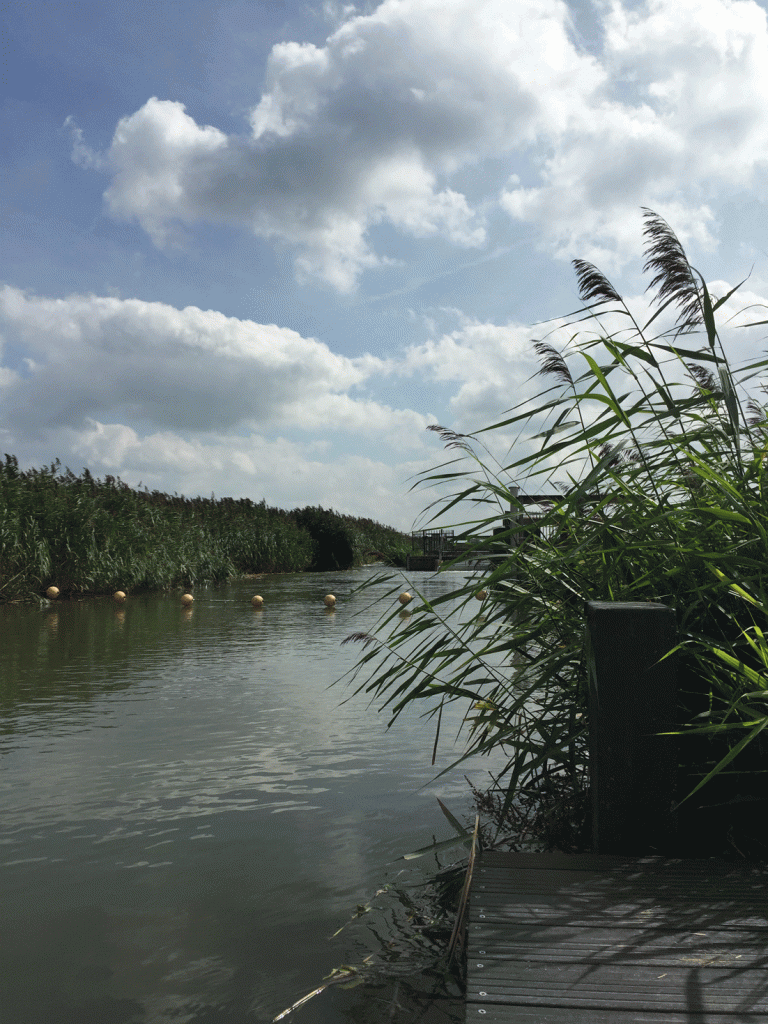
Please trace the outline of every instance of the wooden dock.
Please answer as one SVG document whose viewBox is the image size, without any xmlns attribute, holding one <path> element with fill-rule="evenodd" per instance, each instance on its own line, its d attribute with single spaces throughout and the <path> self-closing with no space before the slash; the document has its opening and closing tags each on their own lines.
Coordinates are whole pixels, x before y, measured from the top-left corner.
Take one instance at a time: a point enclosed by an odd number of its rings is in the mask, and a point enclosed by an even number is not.
<svg viewBox="0 0 768 1024">
<path fill-rule="evenodd" d="M 768 868 L 713 860 L 678 860 L 601 855 L 521 854 L 486 852 L 476 861 L 468 918 L 466 1020 L 470 1024 L 765 1024 L 768 1020 Z"/>
<path fill-rule="evenodd" d="M 499 557 L 505 557 L 509 549 L 523 542 L 544 538 L 551 539 L 557 527 L 549 523 L 546 527 L 536 525 L 546 517 L 545 511 L 528 511 L 520 516 L 517 512 L 504 519 L 504 526 L 494 529 L 492 534 L 487 537 L 477 537 L 471 542 L 456 540 L 454 529 L 434 529 L 413 532 L 411 536 L 413 551 L 406 556 L 406 571 L 437 571 L 442 564 L 460 559 L 472 562 L 490 564 Z M 517 498 L 523 506 L 536 505 L 545 506 L 553 504 L 562 499 L 562 495 L 547 494 L 543 495 L 524 495 Z M 498 550 L 488 546 L 497 533 L 505 537 Z M 511 532 L 516 522 L 527 529 L 518 533 Z"/>
</svg>

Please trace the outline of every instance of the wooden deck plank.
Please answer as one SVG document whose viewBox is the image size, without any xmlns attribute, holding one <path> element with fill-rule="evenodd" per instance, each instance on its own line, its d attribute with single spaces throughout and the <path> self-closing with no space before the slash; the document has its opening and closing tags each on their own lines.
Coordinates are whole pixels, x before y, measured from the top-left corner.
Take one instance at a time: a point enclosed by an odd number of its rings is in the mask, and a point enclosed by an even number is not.
<svg viewBox="0 0 768 1024">
<path fill-rule="evenodd" d="M 768 1020 L 768 868 L 707 860 L 685 861 L 648 858 L 484 853 L 477 865 L 472 886 L 468 931 L 467 980 L 467 1020 L 586 1024 L 650 1022 L 654 1024 L 715 1024 Z"/>
<path fill-rule="evenodd" d="M 539 896 L 524 894 L 516 904 L 500 900 L 486 900 L 478 916 L 478 923 L 485 921 L 506 922 L 510 925 L 528 925 L 540 922 L 578 923 L 583 927 L 604 926 L 612 922 L 616 928 L 673 925 L 695 931 L 703 931 L 709 928 L 742 930 L 746 929 L 768 931 L 765 913 L 750 914 L 728 899 L 718 906 L 714 901 L 705 906 L 693 904 L 676 907 L 670 905 L 660 906 L 629 902 L 612 902 L 608 899 L 579 900 L 566 903 L 554 894 Z"/>
<path fill-rule="evenodd" d="M 558 852 L 544 853 L 526 853 L 491 851 L 484 854 L 484 864 L 488 870 L 515 869 L 530 869 L 582 871 L 590 871 L 603 873 L 634 871 L 638 874 L 661 873 L 668 875 L 677 873 L 694 875 L 703 870 L 714 875 L 739 877 L 750 871 L 759 877 L 765 875 L 766 869 L 760 865 L 744 864 L 712 858 L 669 858 L 658 856 L 637 857 L 618 855 L 585 853 L 579 854 L 567 854 Z"/>
<path fill-rule="evenodd" d="M 483 1007 L 475 1005 L 468 1008 L 466 1020 L 468 1024 L 765 1024 L 766 1018 L 764 1013 L 738 1015 L 715 1013 L 665 1013 L 661 1015 L 653 1011 L 635 1011 L 603 1010 L 566 1007 L 529 1007 L 497 1004 Z"/>
<path fill-rule="evenodd" d="M 690 1007 L 723 1012 L 761 1012 L 768 1018 L 768 973 L 764 970 L 746 970 L 733 965 L 727 970 L 719 968 L 630 965 L 608 965 L 590 962 L 557 963 L 509 959 L 478 961 L 483 967 L 468 971 L 467 990 L 486 1002 L 514 1002 L 540 1006 L 566 1005 L 610 1009 L 652 1009 L 669 1012 L 683 1012 Z"/>
<path fill-rule="evenodd" d="M 473 931 L 473 946 L 480 959 L 534 959 L 542 961 L 568 961 L 633 964 L 650 964 L 658 966 L 701 966 L 728 965 L 735 961 L 740 965 L 763 969 L 768 968 L 768 941 L 749 929 L 699 932 L 681 932 L 668 929 L 626 929 L 618 935 L 616 929 L 537 925 L 516 927 L 512 936 L 508 927 L 491 924 Z"/>
</svg>

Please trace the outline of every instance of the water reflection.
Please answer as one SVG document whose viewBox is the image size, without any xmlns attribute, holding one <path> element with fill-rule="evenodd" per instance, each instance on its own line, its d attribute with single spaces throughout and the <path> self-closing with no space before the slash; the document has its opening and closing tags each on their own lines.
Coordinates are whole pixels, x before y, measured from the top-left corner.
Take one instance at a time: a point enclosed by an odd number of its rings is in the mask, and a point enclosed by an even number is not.
<svg viewBox="0 0 768 1024">
<path fill-rule="evenodd" d="M 349 596 L 367 572 L 261 579 L 264 608 L 252 608 L 253 581 L 196 591 L 194 608 L 182 609 L 176 595 L 132 596 L 117 609 L 113 601 L 67 602 L 50 609 L 0 607 L 4 675 L 0 681 L 0 816 L 3 822 L 0 871 L 6 934 L 14 936 L 13 948 L 0 964 L 0 1000 L 12 1022 L 260 1021 L 270 1019 L 356 952 L 361 938 L 346 931 L 330 944 L 328 938 L 390 873 L 396 857 L 446 835 L 434 798 L 437 794 L 458 812 L 469 803 L 462 768 L 429 789 L 432 730 L 415 712 L 386 730 L 387 718 L 332 683 L 354 665 L 360 650 L 340 643 L 348 633 L 371 629 L 382 611 L 370 598 Z M 368 1001 L 356 991 L 327 993 L 301 1011 L 301 1021 L 366 1020 Z M 443 734 L 458 728 L 463 708 L 444 713 Z M 443 577 L 419 585 L 432 598 L 450 586 Z M 335 593 L 336 608 L 325 608 L 323 596 Z M 484 780 L 487 761 L 469 775 Z"/>
</svg>

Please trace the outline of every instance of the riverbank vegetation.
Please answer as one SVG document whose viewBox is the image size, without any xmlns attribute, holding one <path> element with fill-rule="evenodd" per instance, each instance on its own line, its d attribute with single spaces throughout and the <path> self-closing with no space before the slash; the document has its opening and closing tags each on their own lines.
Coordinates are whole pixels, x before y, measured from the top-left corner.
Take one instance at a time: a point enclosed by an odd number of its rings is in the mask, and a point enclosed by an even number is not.
<svg viewBox="0 0 768 1024">
<path fill-rule="evenodd" d="M 288 511 L 243 499 L 193 498 L 131 488 L 115 477 L 94 478 L 86 468 L 79 476 L 55 463 L 40 469 L 20 470 L 17 458 L 8 454 L 0 464 L 0 601 L 20 600 L 44 595 L 48 586 L 55 585 L 63 596 L 160 589 L 220 581 L 247 574 L 345 569 L 375 560 L 398 564 L 407 535 L 369 519 L 353 517 L 315 506 Z"/>
<path fill-rule="evenodd" d="M 451 486 L 432 519 L 471 501 L 477 514 L 454 526 L 461 539 L 487 554 L 489 569 L 442 598 L 421 604 L 405 624 L 388 613 L 373 633 L 353 637 L 364 644 L 354 683 L 395 719 L 406 707 L 424 705 L 435 719 L 433 762 L 440 748 L 440 709 L 450 701 L 468 702 L 466 757 L 502 750 L 506 764 L 489 793 L 478 795 L 495 824 L 485 840 L 520 848 L 582 849 L 590 843 L 585 600 L 663 602 L 676 610 L 679 637 L 677 726 L 666 738 L 677 747 L 679 776 L 675 801 L 680 826 L 672 854 L 768 857 L 764 822 L 768 808 L 768 479 L 768 421 L 764 400 L 768 358 L 758 352 L 765 311 L 745 311 L 732 331 L 750 331 L 754 357 L 734 366 L 721 339 L 727 303 L 744 282 L 715 297 L 665 220 L 645 209 L 645 272 L 651 273 L 652 304 L 640 317 L 596 266 L 574 260 L 581 307 L 534 344 L 545 386 L 534 399 L 470 435 L 435 426 L 451 458 L 422 477 L 422 484 Z M 529 445 L 523 453 L 513 447 L 507 464 L 494 463 L 484 443 L 490 433 L 518 436 Z M 524 494 L 552 494 L 541 518 L 527 517 L 514 485 Z M 460 621 L 443 613 L 458 598 L 463 609 Z M 474 598 L 480 588 L 489 592 L 481 607 Z M 675 321 L 663 332 L 658 325 L 662 317 Z"/>
</svg>

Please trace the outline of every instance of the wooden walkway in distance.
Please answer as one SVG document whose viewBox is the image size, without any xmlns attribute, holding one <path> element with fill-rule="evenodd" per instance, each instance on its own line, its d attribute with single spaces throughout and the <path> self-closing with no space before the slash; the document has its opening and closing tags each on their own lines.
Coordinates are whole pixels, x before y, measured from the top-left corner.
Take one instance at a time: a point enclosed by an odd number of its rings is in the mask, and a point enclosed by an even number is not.
<svg viewBox="0 0 768 1024">
<path fill-rule="evenodd" d="M 476 861 L 471 888 L 467 938 L 466 1021 L 470 1024 L 763 1024 L 768 1021 L 768 868 L 711 860 L 673 860 L 596 855 L 484 853 Z"/>
</svg>

